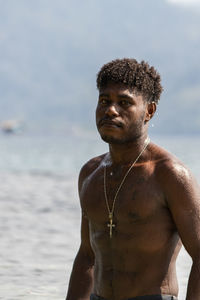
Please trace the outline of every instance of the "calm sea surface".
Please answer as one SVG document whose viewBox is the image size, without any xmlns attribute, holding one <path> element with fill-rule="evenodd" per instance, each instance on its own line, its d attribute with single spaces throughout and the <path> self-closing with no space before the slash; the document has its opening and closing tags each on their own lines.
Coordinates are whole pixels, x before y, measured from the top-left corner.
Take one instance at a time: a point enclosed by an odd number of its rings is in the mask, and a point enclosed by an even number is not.
<svg viewBox="0 0 200 300">
<path fill-rule="evenodd" d="M 96 137 L 50 137 L 8 136 L 0 135 L 0 234 L 1 238 L 0 263 L 0 299 L 12 300 L 29 299 L 41 300 L 45 299 L 64 300 L 66 293 L 70 273 L 74 257 L 79 245 L 80 213 L 77 191 L 77 179 L 79 170 L 82 164 L 92 157 L 107 151 L 107 146 Z M 199 137 L 162 137 L 156 136 L 151 139 L 175 154 L 188 165 L 200 183 L 200 141 Z M 191 260 L 183 248 L 177 263 L 177 269 L 180 288 L 179 299 L 183 300 L 191 264 Z"/>
</svg>

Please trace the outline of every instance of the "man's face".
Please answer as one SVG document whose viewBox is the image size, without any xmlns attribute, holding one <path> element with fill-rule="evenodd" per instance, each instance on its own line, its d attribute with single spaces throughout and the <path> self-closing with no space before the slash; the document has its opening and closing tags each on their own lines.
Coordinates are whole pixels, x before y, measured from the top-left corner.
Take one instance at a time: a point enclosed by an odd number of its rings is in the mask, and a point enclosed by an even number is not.
<svg viewBox="0 0 200 300">
<path fill-rule="evenodd" d="M 147 121 L 146 117 L 148 104 L 145 101 L 142 95 L 129 88 L 123 84 L 110 83 L 104 88 L 99 90 L 99 98 L 96 110 L 96 120 L 97 128 L 100 134 L 102 139 L 106 142 L 110 144 L 122 144 L 132 142 L 142 135 L 142 134 L 147 127 L 146 122 Z"/>
</svg>

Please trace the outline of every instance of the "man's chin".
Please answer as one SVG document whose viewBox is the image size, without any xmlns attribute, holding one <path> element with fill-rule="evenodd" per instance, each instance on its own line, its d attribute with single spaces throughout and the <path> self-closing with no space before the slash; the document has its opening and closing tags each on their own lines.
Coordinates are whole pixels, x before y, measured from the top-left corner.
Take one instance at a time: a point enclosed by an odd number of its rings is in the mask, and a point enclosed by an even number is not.
<svg viewBox="0 0 200 300">
<path fill-rule="evenodd" d="M 118 138 L 111 136 L 105 135 L 101 135 L 102 140 L 107 143 L 110 144 L 123 144 L 127 142 L 123 140 L 125 139 L 123 139 Z"/>
</svg>

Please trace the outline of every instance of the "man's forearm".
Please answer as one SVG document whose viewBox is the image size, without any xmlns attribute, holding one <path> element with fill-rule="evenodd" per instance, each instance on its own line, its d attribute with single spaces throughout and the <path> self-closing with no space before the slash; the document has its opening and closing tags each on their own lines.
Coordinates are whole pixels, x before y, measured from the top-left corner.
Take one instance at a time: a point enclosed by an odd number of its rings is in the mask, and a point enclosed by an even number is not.
<svg viewBox="0 0 200 300">
<path fill-rule="evenodd" d="M 93 261 L 91 260 L 87 257 L 80 253 L 78 253 L 74 262 L 74 263 L 69 283 L 68 291 L 67 295 L 66 300 L 80 300 L 78 299 L 85 300 L 89 300 L 93 285 Z"/>
<path fill-rule="evenodd" d="M 186 300 L 200 300 L 200 258 L 198 258 L 198 260 L 193 261 L 193 262 L 189 278 L 187 291 L 187 295 Z"/>
</svg>

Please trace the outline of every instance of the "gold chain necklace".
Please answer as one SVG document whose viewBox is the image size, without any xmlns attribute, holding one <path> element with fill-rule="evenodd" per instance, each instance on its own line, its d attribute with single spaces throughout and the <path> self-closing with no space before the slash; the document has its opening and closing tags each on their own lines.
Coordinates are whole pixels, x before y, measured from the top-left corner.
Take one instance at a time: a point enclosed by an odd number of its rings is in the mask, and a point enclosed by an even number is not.
<svg viewBox="0 0 200 300">
<path fill-rule="evenodd" d="M 145 142 L 145 144 L 142 150 L 139 154 L 135 160 L 131 165 L 124 176 L 118 188 L 114 197 L 111 209 L 110 209 L 108 201 L 106 185 L 106 166 L 105 164 L 104 171 L 104 192 L 106 204 L 108 210 L 109 216 L 109 222 L 107 225 L 109 228 L 109 234 L 111 239 L 112 237 L 112 231 L 115 226 L 116 226 L 113 222 L 113 217 L 115 205 L 116 200 L 119 192 L 125 180 L 129 173 L 136 163 L 140 157 L 147 147 L 150 142 L 150 138 L 148 137 Z"/>
</svg>

